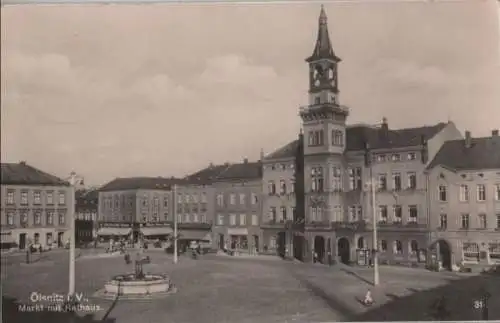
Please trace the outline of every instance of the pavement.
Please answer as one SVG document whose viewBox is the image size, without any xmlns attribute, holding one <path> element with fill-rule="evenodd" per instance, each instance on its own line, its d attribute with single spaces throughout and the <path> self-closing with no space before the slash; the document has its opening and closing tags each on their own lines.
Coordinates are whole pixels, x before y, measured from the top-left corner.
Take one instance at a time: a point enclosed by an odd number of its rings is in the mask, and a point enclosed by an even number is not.
<svg viewBox="0 0 500 323">
<path fill-rule="evenodd" d="M 430 301 L 443 294 L 449 298 L 454 320 L 479 319 L 478 312 L 472 309 L 474 291 L 481 287 L 489 288 L 492 295 L 490 304 L 499 304 L 500 278 L 483 275 L 461 275 L 450 273 L 434 273 L 419 269 L 380 266 L 381 286 L 372 287 L 372 270 L 367 268 L 304 264 L 286 261 L 269 261 L 265 259 L 238 259 L 209 255 L 202 256 L 197 261 L 182 255 L 177 265 L 173 264 L 171 255 L 159 252 L 150 254 L 152 264 L 144 266 L 145 271 L 155 273 L 168 273 L 179 291 L 165 298 L 144 301 L 118 300 L 113 302 L 94 297 L 95 293 L 114 275 L 133 271 L 133 265 L 126 265 L 122 257 L 101 258 L 95 257 L 80 257 L 76 264 L 76 293 L 83 293 L 87 309 L 78 313 L 79 322 L 114 322 L 125 323 L 148 322 L 152 323 L 217 322 L 298 322 L 401 320 L 430 320 L 427 314 Z M 26 304 L 33 304 L 29 296 L 35 292 L 41 295 L 66 294 L 68 286 L 68 253 L 54 253 L 47 259 L 28 265 L 14 262 L 2 267 L 2 286 L 5 306 L 12 305 L 3 309 L 5 322 L 68 322 L 54 316 L 49 318 L 39 313 L 20 313 L 19 308 L 11 304 L 14 300 Z M 370 288 L 376 304 L 368 309 L 359 302 Z M 490 306 L 490 318 L 500 318 L 500 311 Z"/>
</svg>

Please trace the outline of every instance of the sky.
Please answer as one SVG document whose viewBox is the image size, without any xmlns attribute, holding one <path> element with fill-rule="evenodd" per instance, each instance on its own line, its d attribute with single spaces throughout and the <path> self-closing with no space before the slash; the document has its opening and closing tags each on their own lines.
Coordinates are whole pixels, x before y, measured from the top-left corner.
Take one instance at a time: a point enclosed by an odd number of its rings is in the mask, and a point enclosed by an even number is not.
<svg viewBox="0 0 500 323">
<path fill-rule="evenodd" d="M 308 68 L 304 59 L 311 54 L 315 43 L 320 4 L 244 4 L 41 5 L 6 6 L 1 11 L 1 162 L 24 162 L 61 177 L 67 177 L 71 170 L 84 177 L 88 184 L 100 185 L 117 177 L 138 176 L 181 176 L 214 163 L 239 162 L 246 158 L 258 160 L 261 149 L 268 153 L 295 139 L 300 129 L 299 106 L 307 104 Z M 434 124 L 452 120 L 462 132 L 470 130 L 473 136 L 489 136 L 492 129 L 500 129 L 500 52 L 498 11 L 493 0 L 470 0 L 461 2 L 359 3 L 325 3 L 331 39 L 337 56 L 342 58 L 339 68 L 340 101 L 352 110 L 347 123 L 379 123 L 385 115 L 391 129 Z"/>
</svg>

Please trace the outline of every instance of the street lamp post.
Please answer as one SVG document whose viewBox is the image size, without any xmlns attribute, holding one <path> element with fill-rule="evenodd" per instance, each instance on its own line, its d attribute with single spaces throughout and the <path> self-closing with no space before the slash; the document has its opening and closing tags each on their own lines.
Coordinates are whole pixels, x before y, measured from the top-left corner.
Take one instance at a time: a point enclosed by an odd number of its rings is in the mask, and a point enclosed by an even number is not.
<svg viewBox="0 0 500 323">
<path fill-rule="evenodd" d="M 378 248 L 378 240 L 377 217 L 375 189 L 375 181 L 373 177 L 372 170 L 371 173 L 371 180 L 370 184 L 371 194 L 372 214 L 373 230 L 373 262 L 374 274 L 373 285 L 375 286 L 379 285 L 380 281 L 379 274 Z"/>
<path fill-rule="evenodd" d="M 174 264 L 177 264 L 178 260 L 178 251 L 177 226 L 177 188 L 175 183 L 173 186 L 173 199 L 172 197 L 173 203 L 173 207 L 174 227 Z"/>
<path fill-rule="evenodd" d="M 69 283 L 68 296 L 72 297 L 75 292 L 75 201 L 75 177 L 76 175 L 73 171 L 69 180 L 70 186 L 70 196 L 71 198 L 69 207 L 70 225 L 69 251 Z"/>
</svg>

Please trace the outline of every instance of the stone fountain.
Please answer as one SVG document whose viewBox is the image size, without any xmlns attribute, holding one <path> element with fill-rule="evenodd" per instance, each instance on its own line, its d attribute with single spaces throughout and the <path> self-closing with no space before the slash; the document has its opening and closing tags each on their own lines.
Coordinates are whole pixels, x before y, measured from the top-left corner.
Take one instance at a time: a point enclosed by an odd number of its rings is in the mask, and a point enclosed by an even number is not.
<svg viewBox="0 0 500 323">
<path fill-rule="evenodd" d="M 103 289 L 97 292 L 95 296 L 100 297 L 114 299 L 118 298 L 139 299 L 165 296 L 176 292 L 177 290 L 171 282 L 169 277 L 165 274 L 154 274 L 144 273 L 143 265 L 150 263 L 149 257 L 142 258 L 138 252 L 135 262 L 135 269 L 133 273 L 117 275 L 113 277 L 110 281 L 106 282 Z"/>
</svg>

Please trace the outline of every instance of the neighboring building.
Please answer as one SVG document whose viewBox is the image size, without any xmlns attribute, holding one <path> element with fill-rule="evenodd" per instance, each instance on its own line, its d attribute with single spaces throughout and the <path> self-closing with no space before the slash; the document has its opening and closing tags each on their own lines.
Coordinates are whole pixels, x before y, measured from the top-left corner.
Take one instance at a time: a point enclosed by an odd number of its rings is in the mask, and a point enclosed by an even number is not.
<svg viewBox="0 0 500 323">
<path fill-rule="evenodd" d="M 303 255 L 298 255 L 294 252 L 295 257 L 310 258 L 315 252 L 320 261 L 326 261 L 328 253 L 346 263 L 357 260 L 357 251 L 372 249 L 372 211 L 370 177 L 376 180 L 376 206 L 379 222 L 379 248 L 382 261 L 393 262 L 424 262 L 428 239 L 428 222 L 426 208 L 426 192 L 424 169 L 429 160 L 433 158 L 445 141 L 461 138 L 461 134 L 452 122 L 407 129 L 390 129 L 386 118 L 380 126 L 358 125 L 347 126 L 349 109 L 339 104 L 338 73 L 338 64 L 341 60 L 335 55 L 329 38 L 326 13 L 322 7 L 319 19 L 318 36 L 313 53 L 306 61 L 309 65 L 309 104 L 299 109 L 303 124 L 302 142 L 295 141 L 286 145 L 264 159 L 264 196 L 266 196 L 263 225 L 264 232 L 278 231 L 283 227 L 281 211 L 293 208 L 294 198 L 287 193 L 280 195 L 280 183 L 291 184 L 293 159 L 304 164 L 303 172 L 295 172 L 295 181 L 300 178 L 304 183 L 301 192 L 304 205 L 297 209 L 294 220 L 305 218 Z M 276 245 L 275 241 L 283 241 L 285 236 L 282 231 L 273 236 L 265 233 L 267 243 Z M 296 250 L 292 239 L 287 239 L 287 250 Z M 304 151 L 297 156 L 299 147 Z"/>
<path fill-rule="evenodd" d="M 261 201 L 262 189 L 262 174 L 260 162 L 249 162 L 245 159 L 243 163 L 229 164 L 211 166 L 187 177 L 191 179 L 202 177 L 209 182 L 213 190 L 214 204 L 213 215 L 213 223 L 212 230 L 214 247 L 218 249 L 225 249 L 254 253 L 262 250 L 263 246 L 260 228 Z"/>
<path fill-rule="evenodd" d="M 75 226 L 76 242 L 79 243 L 90 242 L 97 237 L 98 223 L 98 198 L 99 192 L 95 189 L 85 190 L 87 189 L 80 189 L 75 192 L 76 205 L 75 203 Z"/>
<path fill-rule="evenodd" d="M 181 184 L 182 180 L 175 178 L 149 177 L 134 177 L 132 178 L 118 178 L 108 183 L 99 189 L 99 205 L 98 209 L 99 219 L 99 228 L 97 235 L 102 239 L 108 239 L 112 237 L 125 237 L 136 242 L 143 238 L 152 240 L 157 239 L 165 240 L 172 233 L 173 213 L 173 202 L 172 191 L 174 184 Z"/>
<path fill-rule="evenodd" d="M 487 265 L 500 262 L 500 138 L 496 129 L 491 137 L 477 138 L 472 138 L 470 132 L 466 132 L 465 139 L 450 141 L 445 143 L 428 167 L 429 192 L 431 228 L 432 232 L 431 237 L 436 258 L 442 262 L 442 266 L 449 269 L 459 263 Z"/>
<path fill-rule="evenodd" d="M 18 163 L 1 163 L 1 226 L 2 246 L 10 244 L 20 249 L 24 249 L 32 243 L 41 244 L 44 249 L 49 248 L 62 247 L 69 238 L 70 206 L 74 201 L 74 196 L 68 182 L 33 167 L 23 162 Z"/>
</svg>

